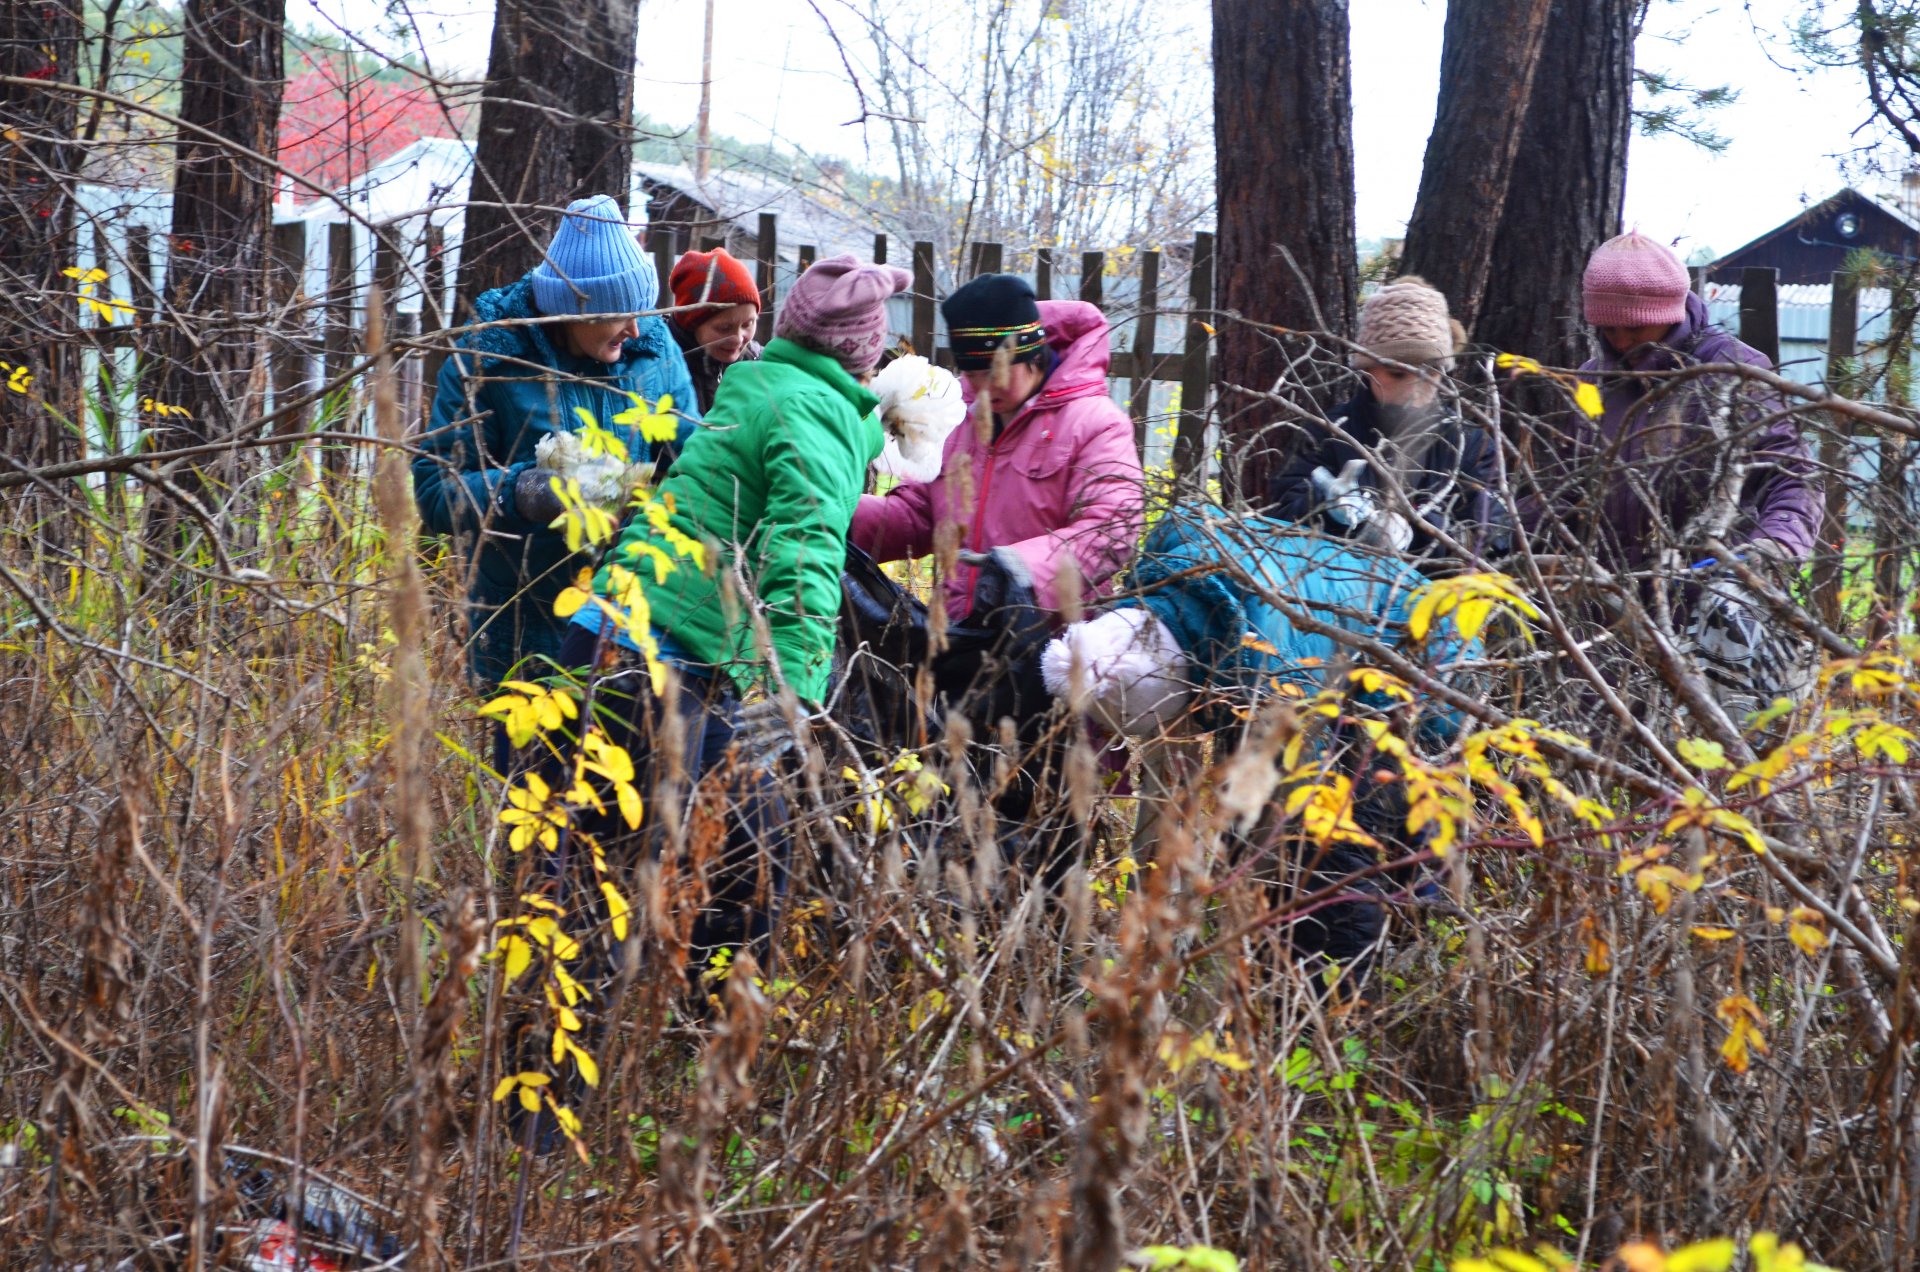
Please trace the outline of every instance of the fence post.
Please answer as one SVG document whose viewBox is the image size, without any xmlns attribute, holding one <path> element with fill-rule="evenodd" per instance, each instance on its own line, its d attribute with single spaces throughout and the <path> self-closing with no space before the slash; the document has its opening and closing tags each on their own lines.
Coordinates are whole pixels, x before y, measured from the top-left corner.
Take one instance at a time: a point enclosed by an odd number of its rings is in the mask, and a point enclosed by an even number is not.
<svg viewBox="0 0 1920 1272">
<path fill-rule="evenodd" d="M 1842 617 L 1840 598 L 1846 545 L 1849 533 L 1848 484 L 1844 475 L 1852 451 L 1846 440 L 1853 432 L 1846 417 L 1830 413 L 1820 444 L 1819 461 L 1825 485 L 1825 518 L 1812 572 L 1815 607 L 1824 625 L 1838 631 Z M 1825 379 L 1828 393 L 1847 394 L 1853 392 L 1851 360 L 1858 355 L 1859 278 L 1849 271 L 1837 271 L 1831 276 L 1830 315 Z"/>
<path fill-rule="evenodd" d="M 673 303 L 669 279 L 675 260 L 669 236 L 661 232 L 650 232 L 651 247 L 658 283 L 657 309 L 670 309 Z"/>
<path fill-rule="evenodd" d="M 1141 253 L 1138 310 L 1136 318 L 1130 400 L 1130 412 L 1134 418 L 1136 448 L 1144 459 L 1147 443 L 1146 420 L 1151 408 L 1151 395 L 1158 368 L 1156 353 L 1158 295 L 1160 256 L 1158 250 Z"/>
<path fill-rule="evenodd" d="M 136 308 L 136 324 L 158 320 L 159 312 L 159 295 L 154 283 L 149 229 L 144 226 L 130 226 L 127 231 L 126 249 L 130 281 L 130 298 Z"/>
<path fill-rule="evenodd" d="M 1079 299 L 1103 309 L 1103 283 L 1105 254 L 1097 251 L 1082 252 L 1082 262 Z"/>
<path fill-rule="evenodd" d="M 327 383 L 331 383 L 345 374 L 353 362 L 355 353 L 354 322 L 356 283 L 353 255 L 353 226 L 347 223 L 328 224 L 327 287 L 325 305 L 325 349 L 324 372 Z M 337 477 L 345 474 L 349 453 L 345 446 L 331 445 L 326 448 L 329 472 Z M 344 414 L 337 426 L 342 431 L 353 429 L 355 418 Z M 351 385 L 336 389 L 348 403 L 354 398 Z"/>
<path fill-rule="evenodd" d="M 1035 291 L 1038 300 L 1053 300 L 1054 253 L 1052 249 L 1047 247 L 1035 248 Z"/>
<path fill-rule="evenodd" d="M 1776 368 L 1779 364 L 1778 287 L 1778 268 L 1749 266 L 1743 268 L 1739 314 L 1739 339 L 1765 355 Z"/>
<path fill-rule="evenodd" d="M 444 334 L 452 321 L 447 299 L 446 243 L 444 227 L 429 221 L 423 232 L 423 276 L 422 331 L 430 330 L 438 336 L 433 347 L 421 354 L 421 428 L 426 428 L 430 422 L 440 369 L 447 358 L 450 338 Z"/>
<path fill-rule="evenodd" d="M 304 293 L 307 223 L 298 221 L 273 226 L 270 262 L 270 294 L 277 335 L 270 343 L 273 410 L 277 412 L 299 395 L 307 380 L 307 299 Z M 298 412 L 282 417 L 275 425 L 275 434 L 288 437 L 306 431 L 306 413 Z M 291 452 L 276 446 L 276 454 L 283 460 Z"/>
<path fill-rule="evenodd" d="M 806 244 L 800 246 L 797 253 L 798 272 L 803 273 L 814 264 L 817 258 L 817 249 L 814 245 Z"/>
<path fill-rule="evenodd" d="M 937 351 L 935 347 L 935 294 L 934 243 L 927 241 L 917 241 L 913 244 L 912 265 L 912 342 L 914 350 L 931 361 L 937 361 Z"/>
<path fill-rule="evenodd" d="M 1173 463 L 1176 483 L 1192 478 L 1197 489 L 1205 479 L 1205 443 L 1211 382 L 1210 335 L 1202 318 L 1213 309 L 1214 234 L 1197 232 L 1193 243 L 1190 288 L 1190 309 L 1182 368 L 1181 409 Z"/>
<path fill-rule="evenodd" d="M 888 236 L 884 233 L 875 233 L 872 261 L 875 264 L 886 264 L 888 260 Z"/>
<path fill-rule="evenodd" d="M 772 339 L 776 299 L 775 270 L 777 259 L 777 214 L 764 212 L 759 214 L 756 250 L 756 281 L 761 297 L 761 308 L 756 330 L 756 338 L 763 345 Z"/>
<path fill-rule="evenodd" d="M 416 337 L 419 330 L 419 314 L 402 314 L 399 309 L 399 297 L 409 271 L 405 243 L 398 225 L 375 235 L 373 279 L 382 296 L 385 339 L 389 345 Z M 418 419 L 421 401 L 419 359 L 413 350 L 395 350 L 393 357 L 402 419 Z"/>
</svg>

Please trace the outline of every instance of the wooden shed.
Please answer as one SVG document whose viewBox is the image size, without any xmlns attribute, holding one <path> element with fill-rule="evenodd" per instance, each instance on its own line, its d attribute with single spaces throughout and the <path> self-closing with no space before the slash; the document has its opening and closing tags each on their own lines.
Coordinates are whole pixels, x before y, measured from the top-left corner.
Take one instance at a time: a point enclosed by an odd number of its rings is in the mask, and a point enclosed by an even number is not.
<svg viewBox="0 0 1920 1272">
<path fill-rule="evenodd" d="M 1834 273 L 1845 268 L 1849 255 L 1862 248 L 1871 248 L 1898 262 L 1920 258 L 1920 224 L 1907 212 L 1848 187 L 1708 265 L 1709 282 L 1739 283 L 1744 267 L 1778 268 L 1780 285 L 1828 285 Z"/>
</svg>

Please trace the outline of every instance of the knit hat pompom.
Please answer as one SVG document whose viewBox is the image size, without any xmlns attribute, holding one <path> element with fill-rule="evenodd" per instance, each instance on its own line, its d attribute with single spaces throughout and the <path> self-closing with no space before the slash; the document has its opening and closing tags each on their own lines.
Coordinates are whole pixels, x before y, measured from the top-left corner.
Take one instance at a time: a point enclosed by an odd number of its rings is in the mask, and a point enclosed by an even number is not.
<svg viewBox="0 0 1920 1272">
<path fill-rule="evenodd" d="M 804 271 L 789 291 L 777 314 L 775 334 L 833 357 L 855 376 L 875 368 L 887 344 L 888 326 L 887 299 L 911 286 L 912 274 L 892 266 L 862 263 L 850 254 L 821 260 Z"/>
<path fill-rule="evenodd" d="M 1687 269 L 1665 245 L 1634 230 L 1604 242 L 1591 256 L 1582 279 L 1585 320 L 1596 326 L 1636 327 L 1678 323 L 1683 317 L 1691 283 Z"/>
<path fill-rule="evenodd" d="M 599 195 L 571 202 L 541 264 L 532 271 L 531 282 L 535 306 L 543 315 L 636 314 L 655 308 L 660 288 L 654 263 L 640 248 L 620 206 L 611 196 Z"/>
<path fill-rule="evenodd" d="M 721 309 L 741 304 L 762 307 L 761 293 L 748 266 L 723 248 L 708 252 L 690 252 L 683 254 L 671 271 L 669 285 L 677 312 L 671 316 L 678 325 L 691 330 Z"/>
<path fill-rule="evenodd" d="M 1364 353 L 1355 356 L 1357 360 L 1414 364 L 1435 363 L 1450 367 L 1452 356 L 1460 342 L 1455 333 L 1464 333 L 1450 317 L 1445 296 L 1422 278 L 1408 274 L 1383 285 L 1362 303 L 1355 340 Z"/>
</svg>

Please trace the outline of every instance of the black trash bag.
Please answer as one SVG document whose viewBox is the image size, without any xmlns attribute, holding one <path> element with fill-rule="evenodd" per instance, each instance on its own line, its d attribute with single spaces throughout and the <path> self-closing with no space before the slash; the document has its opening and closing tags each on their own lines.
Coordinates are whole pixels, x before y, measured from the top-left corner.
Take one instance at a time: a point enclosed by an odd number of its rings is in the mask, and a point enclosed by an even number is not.
<svg viewBox="0 0 1920 1272">
<path fill-rule="evenodd" d="M 1052 633 L 1052 615 L 1037 605 L 1033 590 L 1011 554 L 998 553 L 980 572 L 973 608 L 965 622 L 947 625 L 944 649 L 932 657 L 926 605 L 901 587 L 863 551 L 849 543 L 842 579 L 843 593 L 838 674 L 841 679 L 838 716 L 855 736 L 874 745 L 894 748 L 920 745 L 923 739 L 939 736 L 945 713 L 956 710 L 969 720 L 978 739 L 996 735 L 1000 719 L 1012 718 L 1023 737 L 1045 716 L 1052 703 L 1039 671 L 1040 654 Z M 914 703 L 913 683 L 916 669 L 930 663 L 936 696 L 924 718 Z"/>
</svg>

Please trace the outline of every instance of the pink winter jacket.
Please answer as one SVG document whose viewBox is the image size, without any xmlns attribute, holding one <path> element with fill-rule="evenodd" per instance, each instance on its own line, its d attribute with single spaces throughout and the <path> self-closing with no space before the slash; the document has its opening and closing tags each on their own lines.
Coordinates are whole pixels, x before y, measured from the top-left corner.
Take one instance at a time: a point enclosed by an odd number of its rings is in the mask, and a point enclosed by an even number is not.
<svg viewBox="0 0 1920 1272">
<path fill-rule="evenodd" d="M 1006 424 L 997 440 L 984 441 L 972 416 L 947 438 L 940 476 L 930 482 L 904 482 L 883 496 L 862 496 L 849 538 L 880 562 L 931 554 L 936 527 L 949 519 L 960 527 L 962 549 L 980 551 L 1009 546 L 1025 561 L 1040 605 L 1058 611 L 1057 576 L 1070 553 L 1084 582 L 1083 596 L 1092 600 L 1133 556 L 1143 527 L 1143 475 L 1130 417 L 1108 397 L 1109 327 L 1098 307 L 1079 301 L 1040 302 L 1040 318 L 1058 361 L 1039 391 Z M 957 621 L 971 612 L 977 569 L 961 566 L 946 581 L 946 611 Z"/>
</svg>

